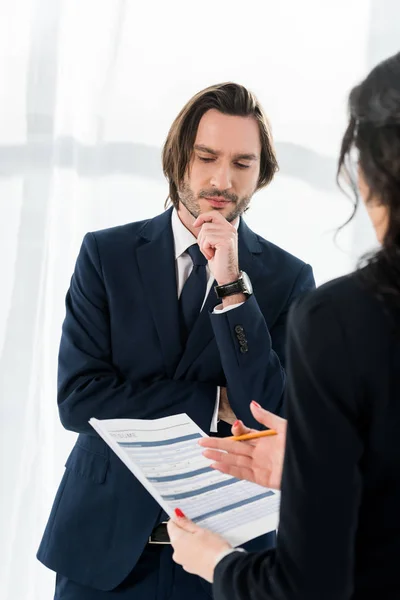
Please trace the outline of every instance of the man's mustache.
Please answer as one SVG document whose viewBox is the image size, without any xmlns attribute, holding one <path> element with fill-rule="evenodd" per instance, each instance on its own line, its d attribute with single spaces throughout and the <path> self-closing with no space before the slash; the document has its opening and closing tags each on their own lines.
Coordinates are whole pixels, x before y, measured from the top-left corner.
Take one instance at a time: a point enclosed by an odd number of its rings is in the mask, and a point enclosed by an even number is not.
<svg viewBox="0 0 400 600">
<path fill-rule="evenodd" d="M 216 198 L 220 197 L 226 200 L 233 202 L 238 202 L 238 198 L 239 197 L 234 194 L 230 194 L 227 192 L 213 189 L 208 191 L 204 190 L 200 192 L 199 196 L 200 198 L 209 197 Z"/>
</svg>

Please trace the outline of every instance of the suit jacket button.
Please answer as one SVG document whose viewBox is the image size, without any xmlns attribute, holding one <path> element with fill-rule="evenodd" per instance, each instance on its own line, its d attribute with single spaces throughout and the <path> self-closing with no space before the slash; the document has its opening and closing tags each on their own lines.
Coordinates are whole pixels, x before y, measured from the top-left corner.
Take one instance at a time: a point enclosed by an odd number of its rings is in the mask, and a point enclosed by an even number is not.
<svg viewBox="0 0 400 600">
<path fill-rule="evenodd" d="M 242 326 L 240 325 L 236 325 L 234 329 L 237 334 L 243 333 L 244 330 Z"/>
<path fill-rule="evenodd" d="M 237 338 L 240 342 L 242 340 L 246 340 L 245 334 L 243 333 L 239 333 L 237 334 Z"/>
<path fill-rule="evenodd" d="M 245 345 L 241 345 L 240 348 L 241 353 L 246 353 L 248 351 L 248 347 L 247 344 Z"/>
<path fill-rule="evenodd" d="M 242 346 L 243 348 L 243 346 L 247 347 L 247 342 L 246 338 L 242 338 L 244 339 L 239 339 L 239 343 L 241 347 Z"/>
</svg>

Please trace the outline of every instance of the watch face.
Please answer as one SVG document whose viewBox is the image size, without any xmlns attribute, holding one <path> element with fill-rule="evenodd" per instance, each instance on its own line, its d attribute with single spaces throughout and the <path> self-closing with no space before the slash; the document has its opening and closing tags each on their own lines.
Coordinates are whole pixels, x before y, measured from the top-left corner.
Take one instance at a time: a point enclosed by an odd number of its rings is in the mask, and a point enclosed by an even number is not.
<svg viewBox="0 0 400 600">
<path fill-rule="evenodd" d="M 251 283 L 250 279 L 247 274 L 247 273 L 243 271 L 241 274 L 242 281 L 245 289 L 243 289 L 243 293 L 251 295 L 253 292 L 252 284 Z"/>
</svg>

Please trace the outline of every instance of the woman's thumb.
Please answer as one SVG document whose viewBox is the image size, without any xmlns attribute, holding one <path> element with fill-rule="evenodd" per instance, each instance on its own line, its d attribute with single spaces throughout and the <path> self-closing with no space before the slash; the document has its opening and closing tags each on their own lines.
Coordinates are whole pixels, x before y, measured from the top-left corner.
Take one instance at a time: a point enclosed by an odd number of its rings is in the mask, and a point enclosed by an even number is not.
<svg viewBox="0 0 400 600">
<path fill-rule="evenodd" d="M 175 514 L 175 522 L 180 528 L 192 533 L 196 532 L 198 530 L 198 526 L 189 519 L 185 515 L 180 508 L 175 508 L 174 512 Z"/>
</svg>

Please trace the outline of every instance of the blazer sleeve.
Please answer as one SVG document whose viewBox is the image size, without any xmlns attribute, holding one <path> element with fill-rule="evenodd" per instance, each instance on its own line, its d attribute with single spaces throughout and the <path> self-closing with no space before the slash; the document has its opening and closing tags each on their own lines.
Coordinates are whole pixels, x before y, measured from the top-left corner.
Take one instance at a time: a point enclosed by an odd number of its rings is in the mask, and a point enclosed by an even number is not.
<svg viewBox="0 0 400 600">
<path fill-rule="evenodd" d="M 92 417 L 100 419 L 123 418 L 157 418 L 185 412 L 207 432 L 209 428 L 215 404 L 215 384 L 161 379 L 154 382 L 144 382 L 125 379 L 112 364 L 110 321 L 107 298 L 94 234 L 87 234 L 84 238 L 66 299 L 66 316 L 63 324 L 59 355 L 58 382 L 58 403 L 60 418 L 65 428 L 80 433 L 96 434 L 87 421 Z"/>
<path fill-rule="evenodd" d="M 287 392 L 288 426 L 282 488 L 280 520 L 276 551 L 246 555 L 232 554 L 221 561 L 215 569 L 214 600 L 343 600 L 352 598 L 355 566 L 355 542 L 362 485 L 361 464 L 363 449 L 360 426 L 363 419 L 361 382 L 348 339 L 351 323 L 345 328 L 328 300 L 315 302 L 312 293 L 290 316 L 288 343 L 288 385 Z"/>
<path fill-rule="evenodd" d="M 249 407 L 251 400 L 255 400 L 268 410 L 279 414 L 283 413 L 283 396 L 286 378 L 285 372 L 286 354 L 286 328 L 289 309 L 293 302 L 306 292 L 316 288 L 311 266 L 303 264 L 295 277 L 284 308 L 273 327 L 269 330 L 263 314 L 254 295 L 240 306 L 221 315 L 211 315 L 211 320 L 221 359 L 222 364 L 227 381 L 228 395 L 233 412 L 250 427 L 259 429 L 261 425 L 254 420 Z"/>
</svg>

